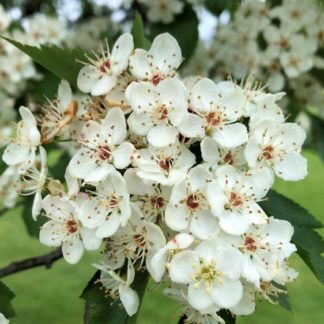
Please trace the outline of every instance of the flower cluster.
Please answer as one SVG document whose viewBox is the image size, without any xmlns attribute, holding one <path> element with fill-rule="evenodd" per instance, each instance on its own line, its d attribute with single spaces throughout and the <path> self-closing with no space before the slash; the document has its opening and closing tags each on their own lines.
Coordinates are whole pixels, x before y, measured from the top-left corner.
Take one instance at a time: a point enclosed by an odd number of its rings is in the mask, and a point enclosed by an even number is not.
<svg viewBox="0 0 324 324">
<path fill-rule="evenodd" d="M 126 33 L 120 36 L 111 50 L 107 46 L 88 60 L 80 71 L 77 82 L 79 89 L 88 96 L 78 101 L 64 79 L 59 86 L 57 99 L 44 106 L 36 118 L 27 108 L 21 107 L 19 111 L 22 119 L 17 125 L 16 136 L 5 149 L 2 159 L 9 165 L 5 179 L 8 195 L 14 190 L 25 195 L 35 194 L 32 212 L 34 219 L 40 215 L 47 217 L 47 222 L 40 229 L 40 242 L 49 246 L 61 246 L 65 260 L 70 263 L 77 263 L 85 250 L 96 250 L 104 246 L 103 259 L 95 265 L 101 272 L 100 281 L 109 297 L 120 300 L 130 317 L 136 313 L 140 301 L 132 286 L 138 271 L 148 271 L 154 281 L 170 283 L 165 295 L 178 300 L 189 323 L 223 323 L 217 311 L 227 309 L 234 314 L 247 315 L 254 311 L 256 295 L 275 302 L 285 283 L 294 280 L 298 274 L 289 266 L 288 258 L 297 248 L 290 242 L 294 229 L 287 221 L 279 220 L 265 213 L 258 202 L 264 200 L 276 177 L 296 182 L 307 175 L 307 162 L 301 154 L 301 147 L 305 139 L 305 132 L 297 124 L 285 122 L 285 117 L 277 102 L 285 93 L 270 94 L 250 83 L 241 86 L 231 81 L 214 82 L 210 79 L 193 77 L 185 80 L 178 78 L 177 70 L 182 61 L 181 50 L 176 40 L 169 34 L 157 35 L 149 50 L 135 49 L 132 36 Z M 66 186 L 48 175 L 46 157 L 46 144 L 63 138 L 72 155 L 65 172 Z"/>
</svg>

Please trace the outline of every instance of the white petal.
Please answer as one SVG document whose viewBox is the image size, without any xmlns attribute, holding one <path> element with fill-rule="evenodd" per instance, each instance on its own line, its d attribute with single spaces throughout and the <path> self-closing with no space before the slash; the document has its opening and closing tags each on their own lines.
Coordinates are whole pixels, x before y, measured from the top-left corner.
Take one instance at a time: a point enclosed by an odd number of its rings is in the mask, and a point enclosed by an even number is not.
<svg viewBox="0 0 324 324">
<path fill-rule="evenodd" d="M 165 272 L 165 266 L 167 259 L 168 252 L 167 248 L 163 248 L 158 251 L 150 260 L 150 265 L 148 268 L 148 270 L 156 282 L 160 282 Z"/>
<path fill-rule="evenodd" d="M 214 257 L 216 261 L 216 265 L 218 270 L 222 272 L 227 277 L 234 280 L 239 279 L 239 278 L 241 274 L 242 264 L 242 260 L 241 255 L 236 249 L 229 247 L 223 248 L 221 247 L 217 249 L 217 250 Z"/>
<path fill-rule="evenodd" d="M 295 152 L 291 152 L 284 156 L 282 160 L 278 162 L 276 162 L 274 166 L 274 170 L 277 176 L 287 181 L 297 181 L 301 180 L 305 178 L 308 172 L 307 171 L 307 160 L 299 153 Z"/>
<path fill-rule="evenodd" d="M 213 304 L 213 300 L 211 299 L 211 295 L 207 292 L 206 288 L 203 282 L 202 281 L 199 285 L 191 284 L 189 285 L 188 290 L 188 301 L 192 307 L 198 310 L 202 310 L 202 311 L 212 306 Z"/>
<path fill-rule="evenodd" d="M 83 227 L 82 227 L 80 231 L 80 233 L 84 247 L 86 248 L 84 249 L 91 251 L 96 250 L 100 247 L 102 240 L 95 235 L 95 230 L 90 229 Z"/>
<path fill-rule="evenodd" d="M 222 308 L 229 308 L 235 306 L 241 299 L 243 295 L 243 289 L 242 285 L 240 281 L 236 281 L 222 277 L 222 283 L 215 284 L 213 289 L 212 296 L 213 301 Z"/>
<path fill-rule="evenodd" d="M 120 285 L 119 288 L 119 293 L 120 299 L 126 311 L 129 316 L 133 316 L 137 311 L 139 306 L 139 298 L 137 292 L 129 287 L 127 287 L 124 285 Z"/>
<path fill-rule="evenodd" d="M 64 258 L 68 263 L 72 264 L 76 264 L 80 260 L 82 256 L 84 251 L 84 247 L 81 241 L 78 237 L 77 235 L 71 235 L 63 242 L 62 246 L 62 250 Z"/>
<path fill-rule="evenodd" d="M 156 36 L 149 51 L 153 58 L 155 67 L 161 71 L 162 73 L 167 74 L 174 70 L 178 68 L 182 60 L 181 50 L 176 39 L 168 33 L 164 33 Z"/>
<path fill-rule="evenodd" d="M 243 124 L 239 123 L 234 123 L 236 124 L 231 124 L 225 125 L 220 129 L 216 131 L 213 135 L 213 137 L 218 143 L 224 147 L 229 148 L 231 148 L 239 146 L 244 143 L 248 140 L 248 135 L 246 127 Z"/>
<path fill-rule="evenodd" d="M 211 210 L 214 215 L 218 217 L 222 214 L 224 210 L 224 206 L 227 202 L 227 198 L 225 194 L 224 195 L 224 190 L 219 186 L 218 182 L 213 181 L 213 182 L 208 185 L 207 192 L 207 198 L 209 203 L 211 207 Z"/>
<path fill-rule="evenodd" d="M 71 88 L 69 84 L 66 80 L 62 80 L 60 84 L 59 83 L 58 93 L 58 97 L 63 108 L 67 108 L 68 106 L 71 102 L 73 98 L 73 96 Z"/>
<path fill-rule="evenodd" d="M 200 239 L 209 239 L 216 238 L 218 233 L 220 229 L 218 224 L 218 220 L 208 211 L 201 211 L 199 212 L 194 214 L 191 221 L 190 226 L 190 230 L 194 235 Z"/>
<path fill-rule="evenodd" d="M 247 142 L 247 144 L 244 151 L 244 156 L 250 168 L 256 168 L 258 162 L 258 158 L 262 152 L 260 147 L 259 145 L 253 137 Z"/>
<path fill-rule="evenodd" d="M 132 75 L 139 79 L 144 80 L 150 80 L 152 77 L 152 69 L 150 65 L 150 62 L 148 58 L 148 52 L 142 49 L 136 49 L 129 59 L 129 64 Z"/>
<path fill-rule="evenodd" d="M 184 283 L 184 284 L 193 282 L 193 275 L 195 272 L 193 265 L 198 262 L 198 255 L 193 251 L 184 251 L 177 254 L 173 257 L 171 262 L 170 264 L 169 275 L 171 280 L 176 283 Z"/>
<path fill-rule="evenodd" d="M 190 184 L 191 191 L 193 192 L 198 190 L 202 190 L 206 188 L 212 177 L 211 173 L 208 170 L 205 165 L 198 165 L 190 170 L 188 174 L 188 180 Z"/>
<path fill-rule="evenodd" d="M 204 126 L 204 122 L 203 118 L 195 114 L 189 113 L 188 113 L 178 127 L 180 133 L 184 136 L 190 138 L 198 137 L 200 138 L 204 136 L 205 132 Z"/>
<path fill-rule="evenodd" d="M 109 237 L 116 233 L 120 225 L 120 219 L 118 214 L 116 213 L 114 213 L 110 215 L 107 221 L 106 221 L 99 227 L 98 228 L 96 232 L 96 236 L 99 238 L 104 238 Z"/>
<path fill-rule="evenodd" d="M 92 88 L 91 93 L 92 96 L 99 96 L 107 94 L 115 85 L 116 83 L 116 76 L 114 75 L 110 76 L 108 75 L 104 75 L 98 80 L 97 81 Z"/>
<path fill-rule="evenodd" d="M 98 80 L 100 76 L 99 72 L 97 71 L 96 67 L 88 65 L 81 69 L 78 75 L 77 81 L 77 85 L 80 90 L 85 93 L 90 93 Z"/>
<path fill-rule="evenodd" d="M 37 125 L 36 120 L 32 112 L 28 109 L 22 106 L 19 108 L 19 112 L 22 118 L 22 126 L 23 127 L 18 130 L 21 131 L 23 138 L 24 136 L 23 141 L 27 141 L 31 143 L 32 145 L 36 146 L 40 144 L 40 133 L 38 129 L 37 130 Z"/>
<path fill-rule="evenodd" d="M 244 286 L 243 296 L 240 302 L 230 309 L 230 311 L 236 315 L 249 315 L 253 313 L 255 309 L 255 300 L 254 293 L 253 289 L 249 289 L 245 287 Z"/>
<path fill-rule="evenodd" d="M 32 207 L 32 216 L 35 221 L 37 217 L 40 213 L 42 206 L 42 199 L 41 192 L 39 189 L 35 194 Z"/>
<path fill-rule="evenodd" d="M 118 169 L 123 169 L 127 167 L 131 162 L 133 154 L 135 150 L 134 146 L 131 143 L 127 142 L 123 142 L 118 148 L 114 150 L 112 154 L 114 163 L 113 161 L 114 166 Z"/>
<path fill-rule="evenodd" d="M 150 116 L 148 114 L 142 113 L 139 114 L 134 112 L 129 116 L 127 121 L 130 129 L 132 131 L 136 134 L 141 136 L 146 135 L 153 126 L 152 120 Z"/>
<path fill-rule="evenodd" d="M 181 207 L 176 207 L 169 205 L 168 205 L 165 211 L 165 219 L 167 226 L 176 231 L 181 231 L 187 229 L 189 224 L 189 218 L 188 220 L 189 214 L 188 210 L 185 206 Z"/>
<path fill-rule="evenodd" d="M 133 50 L 134 46 L 133 38 L 131 34 L 127 33 L 124 33 L 118 38 L 113 47 L 111 55 L 112 67 L 114 74 L 119 74 L 126 68 L 128 64 L 128 60 L 129 56 Z"/>
<path fill-rule="evenodd" d="M 195 110 L 204 112 L 209 111 L 213 108 L 213 104 L 216 99 L 218 95 L 218 90 L 216 85 L 212 80 L 205 78 L 203 78 L 194 85 L 191 90 L 191 94 L 190 98 L 191 102 L 191 107 Z"/>
<path fill-rule="evenodd" d="M 220 220 L 219 225 L 226 233 L 234 235 L 240 235 L 244 233 L 248 229 L 249 225 L 249 221 L 245 216 L 245 215 L 237 211 L 234 211 L 226 210 L 219 216 Z"/>
<path fill-rule="evenodd" d="M 60 246 L 62 242 L 66 236 L 66 234 L 62 229 L 62 223 L 56 221 L 50 220 L 43 225 L 40 230 L 39 238 L 41 243 L 47 246 L 55 247 Z"/>
<path fill-rule="evenodd" d="M 156 147 L 164 147 L 175 143 L 178 133 L 177 129 L 174 127 L 169 125 L 161 124 L 157 124 L 159 125 L 153 127 L 149 132 L 147 136 L 147 139 L 150 144 Z"/>
<path fill-rule="evenodd" d="M 6 148 L 2 157 L 4 162 L 8 165 L 16 165 L 24 162 L 27 161 L 30 154 L 30 148 L 27 146 L 22 144 L 10 143 Z"/>
<path fill-rule="evenodd" d="M 216 164 L 219 162 L 220 158 L 220 154 L 218 145 L 214 139 L 210 137 L 206 137 L 201 141 L 201 145 L 200 143 L 202 157 L 204 161 L 212 164 Z"/>
<path fill-rule="evenodd" d="M 123 112 L 120 108 L 113 108 L 108 111 L 108 112 L 105 118 L 102 123 L 103 131 L 110 135 L 111 135 L 111 140 L 114 145 L 116 145 L 120 144 L 125 140 L 127 133 L 125 116 Z"/>
</svg>

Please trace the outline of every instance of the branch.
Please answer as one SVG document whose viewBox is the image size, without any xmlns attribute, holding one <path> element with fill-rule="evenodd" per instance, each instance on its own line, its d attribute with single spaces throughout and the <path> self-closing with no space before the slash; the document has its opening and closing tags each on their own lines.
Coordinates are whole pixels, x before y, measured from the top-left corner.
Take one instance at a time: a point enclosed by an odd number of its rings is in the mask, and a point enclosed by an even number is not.
<svg viewBox="0 0 324 324">
<path fill-rule="evenodd" d="M 47 268 L 51 268 L 52 264 L 56 261 L 62 258 L 62 252 L 61 247 L 60 247 L 55 250 L 47 254 L 26 259 L 19 261 L 14 262 L 5 267 L 1 269 L 0 270 L 0 278 L 4 277 L 11 274 L 22 271 L 32 268 L 41 266 L 45 266 Z"/>
</svg>

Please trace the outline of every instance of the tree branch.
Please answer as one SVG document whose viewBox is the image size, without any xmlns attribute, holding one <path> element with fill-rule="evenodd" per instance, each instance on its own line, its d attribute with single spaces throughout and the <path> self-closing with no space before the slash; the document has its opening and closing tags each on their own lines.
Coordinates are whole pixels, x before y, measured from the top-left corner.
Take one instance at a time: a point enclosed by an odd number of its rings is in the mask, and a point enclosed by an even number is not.
<svg viewBox="0 0 324 324">
<path fill-rule="evenodd" d="M 60 247 L 55 250 L 47 254 L 26 259 L 19 261 L 14 262 L 5 267 L 0 269 L 0 278 L 4 277 L 11 274 L 33 268 L 41 266 L 45 266 L 47 268 L 51 268 L 52 264 L 56 261 L 62 258 L 62 252 L 61 247 Z"/>
</svg>

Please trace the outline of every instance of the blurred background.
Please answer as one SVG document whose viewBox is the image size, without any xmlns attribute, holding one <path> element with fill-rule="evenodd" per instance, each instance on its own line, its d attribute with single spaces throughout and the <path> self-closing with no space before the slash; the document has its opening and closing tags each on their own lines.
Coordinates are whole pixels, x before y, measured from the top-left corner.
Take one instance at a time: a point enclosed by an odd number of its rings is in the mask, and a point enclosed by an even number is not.
<svg viewBox="0 0 324 324">
<path fill-rule="evenodd" d="M 240 1 L 215 0 L 205 1 L 201 0 L 181 1 L 181 10 L 174 7 L 167 7 L 168 14 L 162 14 L 164 6 L 160 6 L 160 15 L 150 13 L 153 7 L 152 3 L 170 6 L 171 0 L 142 1 L 120 0 L 59 0 L 55 1 L 23 0 L 0 0 L 0 34 L 34 46 L 50 43 L 69 48 L 80 47 L 87 51 L 98 48 L 100 42 L 107 38 L 110 44 L 121 32 L 130 30 L 135 9 L 141 13 L 149 38 L 163 31 L 170 31 L 179 40 L 185 59 L 183 74 L 197 73 L 208 76 L 213 71 L 215 80 L 224 77 L 228 72 L 221 72 L 222 63 L 218 63 L 218 69 L 216 74 L 213 43 L 217 35 L 217 26 L 222 25 L 226 26 L 233 17 Z M 11 275 L 2 280 L 17 294 L 13 302 L 17 316 L 11 319 L 12 323 L 30 324 L 35 323 L 82 323 L 84 301 L 78 297 L 95 271 L 91 264 L 98 260 L 99 255 L 87 253 L 77 265 L 72 266 L 61 260 L 55 263 L 51 269 L 38 268 Z M 0 152 L 12 133 L 12 125 L 16 118 L 16 108 L 23 104 L 28 105 L 31 109 L 44 100 L 44 95 L 50 98 L 56 93 L 58 78 L 47 72 L 24 55 L 1 40 L 0 45 Z M 311 117 L 305 113 L 305 109 L 296 110 L 301 104 L 289 89 L 283 89 L 289 94 L 295 110 L 291 112 L 287 103 L 287 118 L 294 118 L 304 125 L 309 133 L 309 138 L 315 138 L 317 142 L 308 141 L 305 155 L 309 161 L 309 174 L 306 179 L 297 183 L 286 183 L 278 179 L 274 188 L 306 208 L 317 218 L 324 223 L 324 165 L 320 156 L 323 156 L 324 146 L 319 135 L 324 130 L 317 107 L 323 104 L 323 87 L 319 86 L 315 96 L 313 92 L 306 93 L 307 99 L 319 98 L 315 104 L 303 101 L 303 107 L 307 106 L 312 113 Z M 322 323 L 324 316 L 324 289 L 296 254 L 292 259 L 292 265 L 300 274 L 298 280 L 287 287 L 292 305 L 292 312 L 264 301 L 258 304 L 255 314 L 246 318 L 239 318 L 237 323 L 278 324 L 293 324 Z M 41 246 L 37 238 L 37 231 L 30 222 L 23 207 L 8 200 L 13 198 L 6 196 L 6 183 L 0 181 L 0 202 L 6 212 L 0 213 L 0 268 L 13 261 L 49 252 L 48 248 Z M 163 285 L 150 283 L 141 308 L 138 319 L 138 324 L 162 323 L 177 323 L 179 316 L 177 312 L 177 304 L 163 297 Z M 281 1 L 270 1 L 270 5 L 277 5 Z M 60 156 L 52 156 L 52 161 L 60 160 Z M 316 118 L 317 128 L 312 123 L 312 118 Z M 0 164 L 0 171 L 4 171 L 4 166 Z M 318 231 L 323 236 L 324 230 Z"/>
</svg>

